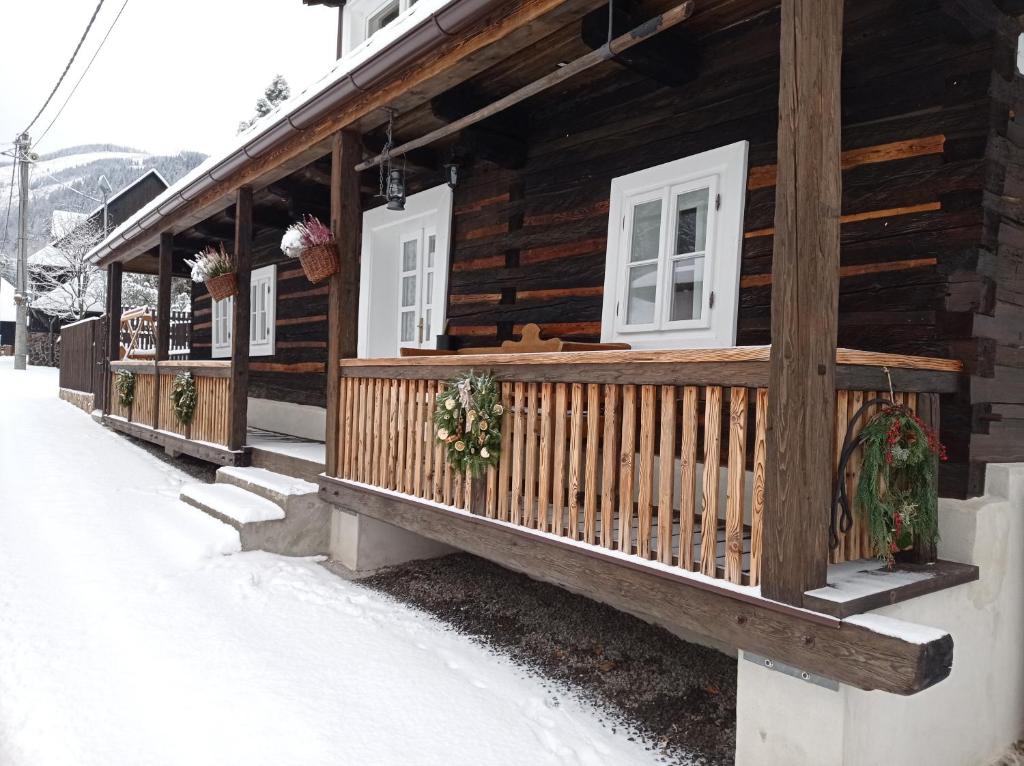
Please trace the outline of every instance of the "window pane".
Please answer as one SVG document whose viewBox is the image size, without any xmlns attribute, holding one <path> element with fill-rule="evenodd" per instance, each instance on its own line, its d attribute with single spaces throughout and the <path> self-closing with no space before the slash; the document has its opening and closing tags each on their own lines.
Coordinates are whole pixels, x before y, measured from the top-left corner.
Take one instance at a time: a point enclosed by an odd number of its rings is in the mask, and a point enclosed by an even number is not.
<svg viewBox="0 0 1024 766">
<path fill-rule="evenodd" d="M 706 188 L 681 194 L 676 197 L 676 235 L 675 254 L 687 254 L 705 250 L 709 194 L 709 190 Z"/>
<path fill-rule="evenodd" d="M 389 24 L 397 18 L 399 14 L 399 5 L 397 1 L 391 3 L 371 18 L 368 22 L 368 34 L 371 35 Z"/>
<path fill-rule="evenodd" d="M 417 240 L 409 240 L 403 244 L 402 272 L 408 272 L 415 271 L 417 267 Z"/>
<path fill-rule="evenodd" d="M 436 251 L 436 235 L 428 235 L 427 264 L 431 269 L 434 265 L 434 258 Z"/>
<path fill-rule="evenodd" d="M 414 340 L 415 316 L 415 312 L 409 311 L 401 312 L 401 342 L 410 342 Z"/>
<path fill-rule="evenodd" d="M 654 319 L 654 311 L 656 294 L 657 264 L 646 265 L 629 268 L 626 323 L 631 325 L 652 323 Z"/>
<path fill-rule="evenodd" d="M 408 307 L 415 306 L 415 300 L 416 276 L 402 277 L 402 307 Z"/>
<path fill-rule="evenodd" d="M 425 313 L 425 339 L 429 341 L 431 337 L 431 327 L 432 311 L 428 308 Z"/>
<path fill-rule="evenodd" d="M 433 304 L 434 273 L 431 271 L 426 273 L 426 282 L 424 303 L 429 304 Z"/>
<path fill-rule="evenodd" d="M 635 206 L 633 210 L 633 217 L 630 250 L 630 262 L 651 260 L 657 258 L 659 253 L 660 228 L 661 222 L 661 200 L 652 200 Z"/>
<path fill-rule="evenodd" d="M 700 257 L 690 260 L 680 260 L 673 263 L 672 274 L 671 321 L 697 319 L 701 318 L 703 297 L 703 274 L 704 258 Z"/>
</svg>

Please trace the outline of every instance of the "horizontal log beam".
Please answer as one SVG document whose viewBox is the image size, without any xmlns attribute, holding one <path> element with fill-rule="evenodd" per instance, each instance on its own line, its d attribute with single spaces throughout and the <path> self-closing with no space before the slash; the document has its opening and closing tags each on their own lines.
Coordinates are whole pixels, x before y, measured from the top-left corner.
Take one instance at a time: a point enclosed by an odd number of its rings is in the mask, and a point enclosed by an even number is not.
<svg viewBox="0 0 1024 766">
<path fill-rule="evenodd" d="M 902 695 L 914 694 L 947 678 L 952 664 L 953 642 L 951 637 L 938 631 L 935 637 L 922 643 L 875 631 L 868 627 L 794 608 L 662 569 L 501 522 L 321 475 L 320 494 L 326 501 L 455 547 L 626 611 L 670 629 L 709 635 L 723 642 L 865 690 L 880 690 Z"/>
<path fill-rule="evenodd" d="M 192 456 L 205 461 L 221 465 L 244 466 L 249 464 L 249 449 L 231 450 L 202 442 L 197 442 L 176 434 L 129 422 L 117 417 L 107 415 L 103 420 L 104 425 L 133 437 L 164 447 L 168 451 Z"/>
<path fill-rule="evenodd" d="M 614 57 L 625 51 L 686 20 L 692 14 L 694 5 L 693 0 L 687 0 L 681 4 L 640 25 L 631 31 L 616 38 L 600 48 L 571 62 L 552 73 L 531 83 L 492 103 L 421 137 L 390 149 L 389 156 L 396 157 L 416 149 L 427 146 L 444 137 L 455 133 L 495 115 L 574 76 Z M 384 154 L 379 154 L 374 157 L 356 165 L 356 171 L 362 171 L 380 164 L 384 159 Z"/>
</svg>

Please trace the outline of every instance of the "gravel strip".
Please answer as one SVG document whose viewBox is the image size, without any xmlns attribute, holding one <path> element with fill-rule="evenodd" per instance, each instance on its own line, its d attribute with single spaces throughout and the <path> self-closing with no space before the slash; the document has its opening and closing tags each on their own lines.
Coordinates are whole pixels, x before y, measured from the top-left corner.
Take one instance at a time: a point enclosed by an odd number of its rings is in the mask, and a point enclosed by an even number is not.
<svg viewBox="0 0 1024 766">
<path fill-rule="evenodd" d="M 386 569 L 359 581 L 363 584 L 421 608 L 550 679 L 570 685 L 572 691 L 608 710 L 612 728 L 619 723 L 635 729 L 671 764 L 733 764 L 735 747 L 736 659 L 707 648 L 683 641 L 666 631 L 607 606 L 513 572 L 469 554 L 456 554 Z"/>
</svg>

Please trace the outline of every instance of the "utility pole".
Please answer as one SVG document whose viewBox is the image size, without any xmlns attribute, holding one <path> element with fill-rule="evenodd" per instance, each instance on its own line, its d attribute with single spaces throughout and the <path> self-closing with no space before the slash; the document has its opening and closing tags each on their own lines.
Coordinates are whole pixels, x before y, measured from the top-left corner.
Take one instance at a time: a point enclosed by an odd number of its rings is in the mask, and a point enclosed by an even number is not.
<svg viewBox="0 0 1024 766">
<path fill-rule="evenodd" d="M 27 254 L 28 238 L 27 234 L 28 212 L 29 160 L 30 138 L 27 132 L 18 137 L 15 144 L 17 159 L 19 166 L 19 218 L 18 251 L 15 300 L 16 304 L 16 324 L 14 370 L 25 370 L 27 366 L 27 299 L 28 293 Z"/>
</svg>

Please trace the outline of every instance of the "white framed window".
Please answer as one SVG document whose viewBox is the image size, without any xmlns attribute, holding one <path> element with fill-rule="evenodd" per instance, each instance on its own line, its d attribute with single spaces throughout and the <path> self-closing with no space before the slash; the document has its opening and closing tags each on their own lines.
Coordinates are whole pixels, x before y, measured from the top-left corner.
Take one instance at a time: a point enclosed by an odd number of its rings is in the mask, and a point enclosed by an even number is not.
<svg viewBox="0 0 1024 766">
<path fill-rule="evenodd" d="M 276 264 L 253 270 L 250 277 L 250 337 L 249 352 L 250 356 L 266 356 L 273 355 L 275 350 L 276 294 Z M 212 331 L 211 358 L 230 358 L 233 323 L 234 299 L 228 298 L 221 301 L 213 301 L 211 327 Z"/>
<path fill-rule="evenodd" d="M 602 341 L 628 342 L 635 348 L 709 347 L 735 345 L 748 143 L 741 142 L 612 179 L 602 322 Z"/>
<path fill-rule="evenodd" d="M 343 44 L 343 54 L 345 55 L 368 40 L 376 33 L 388 26 L 414 6 L 418 0 L 350 0 L 344 5 Z"/>
</svg>

